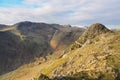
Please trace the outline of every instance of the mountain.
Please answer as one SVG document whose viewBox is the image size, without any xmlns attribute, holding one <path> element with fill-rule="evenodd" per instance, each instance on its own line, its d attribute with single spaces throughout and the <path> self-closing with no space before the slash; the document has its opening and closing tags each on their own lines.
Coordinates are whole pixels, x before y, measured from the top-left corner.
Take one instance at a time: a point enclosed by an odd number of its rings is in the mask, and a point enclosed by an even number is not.
<svg viewBox="0 0 120 80">
<path fill-rule="evenodd" d="M 47 60 L 49 60 L 45 57 L 48 55 L 54 54 L 52 53 L 55 52 L 55 50 L 59 49 L 59 51 L 61 51 L 65 49 L 65 48 L 71 44 L 76 40 L 78 39 L 81 34 L 84 30 L 85 29 L 73 27 L 56 24 L 38 23 L 31 22 L 27 21 L 26 21 L 24 22 L 17 23 L 13 25 L 7 26 L 6 27 L 3 25 L 0 30 L 0 74 L 3 74 L 16 69 L 21 66 L 27 64 L 34 62 L 38 59 L 42 59 L 38 64 Z M 59 57 L 60 55 L 56 50 L 56 59 L 58 55 Z M 55 45 L 56 45 L 56 47 L 52 47 Z"/>
<path fill-rule="evenodd" d="M 8 26 L 9 25 L 0 24 L 0 30 Z"/>
<path fill-rule="evenodd" d="M 71 30 L 71 28 L 69 25 L 60 27 L 59 26 L 59 30 L 57 26 L 53 27 L 56 29 L 52 37 L 49 42 L 53 52 L 45 57 L 46 58 L 47 58 L 46 62 L 40 63 L 41 58 L 36 61 L 29 64 L 26 64 L 19 68 L 15 70 L 0 76 L 0 80 L 120 80 L 120 55 L 120 34 L 116 32 L 112 31 L 107 28 L 102 24 L 98 23 L 96 23 L 92 25 L 81 34 L 81 32 L 80 31 L 80 36 L 77 38 L 75 38 L 74 37 L 75 32 L 72 31 L 74 31 L 79 32 L 77 28 Z M 71 41 L 73 40 L 76 39 L 75 41 L 71 42 L 72 43 L 68 45 L 67 41 Z M 23 39 L 19 37 L 21 41 L 22 40 L 24 40 L 25 36 L 23 36 Z M 63 31 L 64 29 L 66 33 L 63 32 Z M 77 37 L 77 36 L 79 33 L 77 33 L 76 36 Z M 39 64 L 35 65 L 36 63 L 39 63 Z M 70 33 L 69 30 L 68 30 L 70 27 Z M 62 32 L 59 32 L 60 29 Z M 24 34 L 24 35 L 28 35 L 26 34 L 28 33 Z M 25 32 L 28 31 L 27 29 Z"/>
<path fill-rule="evenodd" d="M 92 24 L 82 35 L 72 46 L 73 46 L 71 49 L 77 48 L 78 46 L 78 48 L 82 46 L 86 41 L 92 39 L 101 34 L 108 33 L 109 32 L 113 32 L 108 29 L 103 25 L 99 23 L 95 23 L 97 24 Z M 90 44 L 90 41 L 89 42 Z"/>
<path fill-rule="evenodd" d="M 0 29 L 7 26 L 8 25 L 0 24 Z"/>
<path fill-rule="evenodd" d="M 49 77 L 53 80 L 120 80 L 120 57 L 119 59 L 120 53 L 120 35 L 117 33 L 115 33 L 106 28 L 104 25 L 98 23 L 91 25 L 80 37 L 78 40 L 69 47 L 65 51 L 64 55 L 60 58 L 51 62 L 49 62 L 43 65 L 40 65 L 45 68 L 41 68 L 39 72 L 40 72 L 38 76 L 33 79 L 36 80 L 41 80 L 50 79 L 47 77 Z M 49 65 L 51 66 L 46 66 Z"/>
</svg>

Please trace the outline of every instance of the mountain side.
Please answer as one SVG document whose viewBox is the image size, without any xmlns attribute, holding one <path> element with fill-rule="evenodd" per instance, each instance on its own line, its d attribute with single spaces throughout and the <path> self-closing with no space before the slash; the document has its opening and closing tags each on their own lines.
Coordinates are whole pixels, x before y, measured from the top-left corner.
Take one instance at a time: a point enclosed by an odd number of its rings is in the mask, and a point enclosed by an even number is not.
<svg viewBox="0 0 120 80">
<path fill-rule="evenodd" d="M 109 32 L 113 32 L 108 29 L 103 25 L 99 23 L 94 23 L 96 24 L 92 24 L 81 36 L 72 46 L 71 49 L 78 48 L 80 48 L 88 39 L 89 44 L 90 42 L 90 40 L 101 34 L 108 33 Z"/>
<path fill-rule="evenodd" d="M 6 32 L 0 32 L 0 72 L 5 72 L 10 70 L 11 66 L 11 63 L 14 67 L 14 62 L 16 62 L 12 60 L 13 58 L 16 59 L 19 57 L 17 55 L 16 57 L 16 52 L 20 52 L 19 53 L 22 51 L 18 48 L 20 47 L 16 47 L 19 45 L 20 41 L 19 37 L 15 35 L 8 31 L 4 31 Z"/>
<path fill-rule="evenodd" d="M 92 26 L 87 29 L 81 36 L 81 37 L 65 50 L 63 50 L 61 57 L 60 57 L 56 59 L 49 59 L 49 61 L 44 62 L 44 63 L 29 67 L 29 66 L 21 68 L 19 68 L 14 71 L 10 72 L 5 75 L 0 76 L 0 79 L 3 80 L 8 80 L 6 79 L 15 80 L 55 80 L 119 80 L 120 78 L 120 67 L 119 69 L 120 63 L 120 57 L 119 59 L 120 53 L 120 34 L 112 32 L 104 26 L 101 26 L 104 28 L 100 29 L 102 28 L 95 25 L 98 28 L 94 29 L 90 29 L 92 28 Z M 101 30 L 95 34 L 91 31 L 95 31 L 96 30 Z M 89 32 L 88 31 L 94 35 L 92 38 L 90 34 L 85 34 Z M 53 57 L 55 56 L 53 55 L 48 55 Z M 78 46 L 80 47 L 75 47 Z M 73 45 L 74 43 L 74 47 Z M 84 36 L 85 35 L 87 36 Z M 77 41 L 77 44 L 76 42 Z"/>
<path fill-rule="evenodd" d="M 0 29 L 1 29 L 7 26 L 8 25 L 0 24 Z"/>
<path fill-rule="evenodd" d="M 50 42 L 51 47 L 54 49 L 54 54 L 51 56 L 54 56 L 54 58 L 58 58 L 62 56 L 64 54 L 62 54 L 67 47 L 73 43 L 75 43 L 73 42 L 79 38 L 79 36 L 81 36 L 82 31 L 83 31 L 85 30 L 81 28 L 81 31 L 80 28 L 74 27 L 67 27 L 59 30 L 56 30 L 56 31 L 53 36 Z"/>
<path fill-rule="evenodd" d="M 52 59 L 52 58 L 45 62 L 44 63 L 29 67 L 27 64 L 27 67 L 19 68 L 15 70 L 4 75 L 0 76 L 0 80 L 41 80 L 120 80 L 120 67 L 119 69 L 120 63 L 120 57 L 119 59 L 120 53 L 120 34 L 112 32 L 111 30 L 107 29 L 104 25 L 100 24 L 97 23 L 92 25 L 80 36 L 78 40 L 77 40 L 72 44 L 69 47 L 65 48 L 61 54 L 62 54 L 59 58 L 55 59 Z M 56 48 L 52 50 L 56 50 L 60 48 L 59 47 L 57 48 L 56 46 Z M 52 55 L 48 55 L 54 57 L 54 51 Z M 57 40 L 57 36 L 55 36 L 55 40 Z M 54 41 L 54 38 L 50 39 L 52 40 L 53 39 Z M 58 34 L 60 34 L 59 32 Z M 63 39 L 62 37 L 61 39 Z M 98 26 L 99 25 L 101 26 Z"/>
<path fill-rule="evenodd" d="M 58 59 L 51 62 L 50 63 L 48 67 L 46 64 L 46 67 L 42 68 L 40 71 L 41 74 L 37 77 L 39 78 L 34 78 L 34 80 L 44 80 L 49 77 L 46 76 L 48 76 L 54 80 L 84 80 L 119 80 L 120 78 L 120 67 L 119 69 L 120 63 L 120 57 L 119 59 L 120 53 L 120 35 L 111 31 L 104 26 L 100 24 L 102 26 L 98 26 L 98 23 L 96 24 L 94 24 L 88 28 L 78 40 L 77 39 L 78 44 L 74 43 L 74 45 L 70 46 L 61 58 Z M 80 42 L 78 41 L 82 41 L 82 43 Z M 76 47 L 74 48 L 72 47 Z"/>
<path fill-rule="evenodd" d="M 37 60 L 39 60 L 35 65 L 38 64 L 40 64 L 45 61 L 49 59 L 46 58 L 47 55 L 51 55 L 55 50 L 50 43 L 53 39 L 59 43 L 62 43 L 61 39 L 66 41 L 66 39 L 72 39 L 72 36 L 74 33 L 75 37 L 74 36 L 73 40 L 68 41 L 68 44 L 64 43 L 65 46 L 68 46 L 76 40 L 81 34 L 84 30 L 84 29 L 79 28 L 75 29 L 71 27 L 65 27 L 61 25 L 57 24 L 53 24 L 39 23 L 35 23 L 27 21 L 18 23 L 15 24 L 10 26 L 4 27 L 0 29 L 0 48 L 1 46 L 0 53 L 0 58 L 1 56 L 0 65 L 0 74 L 4 74 L 5 73 L 16 69 L 17 68 L 26 64 L 34 63 Z M 62 35 L 58 37 L 60 40 L 61 41 L 57 41 L 56 37 L 55 39 L 54 37 L 59 35 L 60 33 L 61 35 L 64 31 L 64 34 L 69 35 L 69 38 L 65 38 L 64 39 L 65 35 Z M 58 47 L 61 46 L 61 48 L 58 49 L 60 50 L 65 48 L 67 47 L 62 48 L 62 46 L 64 44 L 59 44 Z M 59 31 L 59 34 L 57 34 L 54 36 L 56 30 Z M 59 56 L 60 54 L 59 55 L 57 51 L 56 53 L 57 55 L 54 56 Z M 50 60 L 50 57 L 49 58 Z M 39 59 L 40 57 L 40 60 Z"/>
</svg>

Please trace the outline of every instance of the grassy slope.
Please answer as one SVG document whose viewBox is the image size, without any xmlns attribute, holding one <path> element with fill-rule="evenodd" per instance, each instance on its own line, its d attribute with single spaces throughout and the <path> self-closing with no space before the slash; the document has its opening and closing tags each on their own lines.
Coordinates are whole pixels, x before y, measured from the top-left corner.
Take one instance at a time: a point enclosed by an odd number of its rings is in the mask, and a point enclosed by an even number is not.
<svg viewBox="0 0 120 80">
<path fill-rule="evenodd" d="M 7 74 L 0 77 L 0 80 L 4 80 L 8 79 L 13 80 L 28 80 L 36 76 L 40 73 L 44 73 L 46 75 L 51 76 L 56 69 L 59 69 L 60 71 L 60 73 L 58 74 L 63 75 L 70 76 L 70 72 L 71 73 L 74 75 L 73 77 L 77 76 L 75 74 L 80 72 L 83 71 L 87 72 L 89 76 L 90 76 L 95 79 L 96 78 L 98 78 L 99 74 L 100 73 L 104 75 L 104 77 L 99 80 L 115 80 L 114 77 L 114 73 L 113 73 L 108 69 L 114 69 L 114 68 L 119 71 L 120 70 L 119 66 L 120 58 L 119 60 L 120 52 L 120 47 L 119 49 L 120 43 L 120 35 L 114 34 L 105 34 L 97 37 L 90 41 L 94 42 L 93 43 L 88 45 L 84 45 L 82 48 L 73 50 L 66 54 L 61 58 L 54 61 L 49 61 L 43 64 L 32 67 L 27 67 L 21 68 L 13 72 L 11 72 Z M 76 74 L 78 75 L 78 80 L 80 79 L 80 74 Z M 112 49 L 107 49 L 108 47 L 109 45 L 111 48 Z M 64 66 L 61 65 L 65 64 L 66 62 L 66 65 Z M 97 60 L 94 59 L 97 58 Z"/>
<path fill-rule="evenodd" d="M 27 66 L 27 67 L 21 68 L 17 70 L 14 71 L 2 76 L 0 76 L 0 80 L 4 80 L 8 79 L 13 80 L 19 79 L 23 80 L 21 79 L 23 78 L 27 79 L 32 77 L 39 73 L 42 69 L 43 72 L 47 71 L 46 72 L 48 71 L 38 67 L 42 65 L 39 65 L 38 63 L 40 62 L 37 62 L 38 66 L 34 66 L 34 69 L 33 67 L 34 63 L 33 66 L 31 62 L 30 65 L 32 65 L 32 67 L 28 67 L 28 66 L 29 65 L 24 65 Z M 27 34 L 29 35 L 25 36 L 26 35 L 22 34 L 21 33 L 22 30 L 17 30 L 19 29 L 15 26 L 11 26 L 13 27 L 9 27 L 0 29 L 0 32 L 9 32 L 14 35 L 20 38 L 19 39 L 19 40 L 17 40 L 19 44 L 19 42 L 20 40 L 20 43 L 22 42 L 21 46 L 23 44 L 24 46 L 22 50 L 20 52 L 24 51 L 25 48 L 28 48 L 28 52 L 33 52 L 34 50 L 33 51 L 34 46 L 34 43 L 30 42 L 24 39 L 28 36 L 31 37 L 31 36 L 31 32 L 29 32 L 30 34 L 26 33 Z M 76 35 L 77 37 L 73 38 L 75 39 L 70 41 L 73 41 L 77 38 L 79 37 L 80 33 L 84 32 L 81 30 L 83 29 L 73 29 L 73 31 L 72 35 L 70 35 L 68 34 L 72 32 L 71 31 L 67 33 L 66 33 L 65 37 L 68 36 L 68 38 L 64 38 L 66 39 L 74 39 L 70 37 L 73 35 Z M 61 60 L 56 60 L 56 62 L 62 62 L 57 64 L 62 64 L 63 61 L 64 63 L 64 59 L 59 59 Z M 39 25 L 37 30 L 38 33 L 39 34 L 41 33 L 42 30 L 44 32 L 45 31 L 41 29 L 40 28 L 41 32 L 40 30 L 39 32 Z M 44 46 L 39 46 L 42 47 L 42 49 L 40 47 L 39 50 L 41 49 L 42 50 L 41 51 L 45 51 L 47 49 L 43 50 L 43 49 Z M 13 63 L 10 65 L 15 64 L 13 65 L 19 64 L 19 57 L 18 59 L 17 57 L 18 61 L 16 64 L 14 63 Z M 40 39 L 38 40 L 36 41 L 39 41 L 41 44 L 42 45 L 44 44 L 40 42 L 42 40 Z M 64 41 L 64 44 L 67 45 L 71 43 L 68 41 L 68 44 L 65 44 L 66 41 Z M 55 62 L 48 62 L 48 64 L 49 64 L 53 63 L 54 66 L 54 63 Z M 53 68 L 51 66 L 51 70 L 52 69 L 56 68 L 58 66 L 56 66 Z M 36 35 L 37 33 L 35 34 L 36 36 L 34 37 L 41 36 L 41 35 Z M 33 57 L 35 57 L 33 54 L 32 58 L 33 61 L 34 58 Z M 12 38 L 8 39 L 10 43 L 11 39 Z M 28 59 L 24 59 L 28 62 L 29 62 Z M 46 31 L 45 32 L 48 32 L 49 35 L 49 31 Z M 31 48 L 31 44 L 33 47 L 33 48 Z M 47 65 L 43 65 L 44 66 L 43 68 Z M 33 30 L 31 27 L 31 31 Z M 42 35 L 43 37 L 44 35 L 44 33 Z M 24 30 L 25 25 L 23 28 Z M 62 47 L 63 42 L 61 45 Z M 25 53 L 26 55 L 27 50 Z M 60 35 L 62 33 L 61 31 Z M 33 33 L 32 36 L 34 36 Z M 62 39 L 64 40 L 64 39 L 63 37 Z M 27 55 L 29 56 L 28 53 Z M 32 32 L 34 33 L 34 31 Z M 14 44 L 16 44 L 15 42 Z M 8 51 L 7 49 L 6 51 Z M 20 54 L 22 54 L 21 52 Z M 13 57 L 12 59 L 14 59 Z M 24 60 L 23 58 L 22 60 Z M 15 59 L 14 61 L 16 61 Z M 15 74 L 15 78 L 14 76 Z M 34 26 L 33 27 L 34 29 Z M 24 34 L 24 31 L 23 32 Z M 76 32 L 77 31 L 79 32 Z M 26 47 L 27 46 L 29 47 Z M 24 76 L 25 75 L 27 76 Z"/>
<path fill-rule="evenodd" d="M 72 75 L 73 75 L 82 71 L 84 71 L 87 72 L 89 74 L 89 76 L 93 77 L 93 78 L 98 78 L 100 76 L 99 73 L 103 74 L 105 77 L 102 79 L 101 80 L 106 80 L 107 79 L 108 80 L 109 79 L 109 80 L 113 80 L 115 78 L 115 74 L 113 74 L 114 72 L 112 72 L 109 70 L 109 67 L 110 69 L 114 70 L 114 67 L 117 68 L 117 70 L 119 70 L 119 67 L 118 66 L 119 66 L 119 61 L 120 61 L 119 59 L 119 55 L 120 55 L 120 49 L 119 46 L 120 46 L 120 40 L 119 37 L 120 37 L 120 35 L 116 35 L 116 34 L 105 34 L 105 35 L 101 35 L 101 36 L 97 37 L 90 41 L 93 41 L 93 43 L 88 45 L 85 45 L 82 48 L 79 49 L 76 49 L 70 52 L 70 53 L 67 53 L 67 55 L 64 58 L 58 59 L 61 60 L 61 59 L 64 59 L 64 62 L 61 63 L 59 60 L 58 62 L 55 61 L 55 62 L 53 63 L 54 65 L 52 65 L 48 67 L 47 70 L 45 69 L 44 70 L 43 69 L 41 73 L 47 74 L 46 75 L 50 76 L 50 74 L 53 74 L 54 71 L 59 70 L 59 72 L 58 75 L 66 75 L 66 76 L 70 76 L 72 72 Z M 110 66 L 108 64 L 113 65 L 114 67 L 112 67 L 110 68 Z M 112 62 L 109 61 L 113 59 L 114 62 L 112 63 Z M 66 65 L 65 66 L 62 66 L 63 64 L 66 63 Z M 111 47 L 111 49 L 108 49 L 108 46 Z M 114 75 L 110 77 L 110 75 Z M 111 59 L 111 57 L 114 57 Z M 117 60 L 114 60 L 114 59 L 117 59 Z M 55 70 L 53 71 L 53 69 Z M 107 72 L 107 70 L 109 71 Z M 117 72 L 116 74 L 118 74 Z M 66 59 L 66 58 L 68 58 Z M 106 58 L 108 58 L 106 59 Z M 54 66 L 56 66 L 54 67 Z M 46 72 L 48 72 L 46 73 Z M 96 73 L 98 73 L 96 74 Z M 110 57 L 109 57 L 110 56 Z M 115 62 L 115 63 L 114 63 Z M 111 63 L 111 64 L 110 63 Z M 113 63 L 114 63 L 114 64 Z M 117 67 L 116 66 L 117 66 Z M 45 71 L 44 70 L 45 70 Z M 52 75 L 53 76 L 53 75 Z"/>
</svg>

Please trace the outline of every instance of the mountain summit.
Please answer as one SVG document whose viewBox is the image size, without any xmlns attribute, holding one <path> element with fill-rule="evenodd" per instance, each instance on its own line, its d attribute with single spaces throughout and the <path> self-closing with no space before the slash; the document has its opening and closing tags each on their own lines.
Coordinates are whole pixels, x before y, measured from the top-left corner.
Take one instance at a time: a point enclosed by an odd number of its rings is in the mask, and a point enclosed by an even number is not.
<svg viewBox="0 0 120 80">
<path fill-rule="evenodd" d="M 86 36 L 92 37 L 90 36 L 94 37 L 100 34 L 107 33 L 108 32 L 112 32 L 102 24 L 100 23 L 94 23 L 96 24 L 92 24 L 84 33 L 83 36 L 84 36 L 88 37 Z"/>
<path fill-rule="evenodd" d="M 83 44 L 87 44 L 85 43 L 89 44 L 88 43 L 90 44 L 91 43 L 91 39 L 92 39 L 101 34 L 108 33 L 112 33 L 112 31 L 107 28 L 102 24 L 98 23 L 94 23 L 96 24 L 93 24 L 81 35 L 77 41 L 75 41 L 75 43 L 71 45 L 71 48 L 67 50 L 70 51 L 68 50 L 73 50 L 77 48 L 79 48 L 83 46 Z"/>
</svg>

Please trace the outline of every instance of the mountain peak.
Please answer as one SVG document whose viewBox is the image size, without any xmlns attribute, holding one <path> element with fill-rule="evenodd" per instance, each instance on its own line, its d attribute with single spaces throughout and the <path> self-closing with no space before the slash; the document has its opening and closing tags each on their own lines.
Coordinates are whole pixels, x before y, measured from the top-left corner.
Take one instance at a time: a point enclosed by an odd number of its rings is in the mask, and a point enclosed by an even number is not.
<svg viewBox="0 0 120 80">
<path fill-rule="evenodd" d="M 106 28 L 103 24 L 99 23 L 94 23 L 96 24 L 92 24 L 89 28 L 89 30 L 92 30 L 93 32 L 96 31 L 100 31 L 105 32 L 110 31 L 110 30 Z"/>
<path fill-rule="evenodd" d="M 83 36 L 80 36 L 78 40 L 73 44 L 72 45 L 71 49 L 73 50 L 74 49 L 79 48 L 88 40 L 92 39 L 101 34 L 103 34 L 111 32 L 113 32 L 107 28 L 102 24 L 98 23 L 94 23 L 96 24 L 93 24 L 89 27 L 88 28 L 82 35 Z"/>
<path fill-rule="evenodd" d="M 92 35 L 93 36 L 97 36 L 97 35 L 109 32 L 111 32 L 111 30 L 110 30 L 103 25 L 104 24 L 98 23 L 94 23 L 96 24 L 92 24 L 84 33 L 83 36 L 88 36 Z"/>
</svg>

